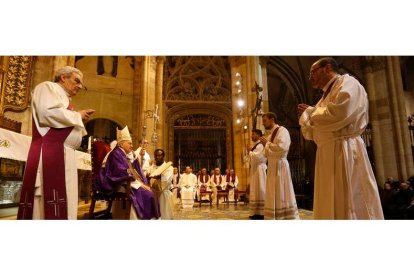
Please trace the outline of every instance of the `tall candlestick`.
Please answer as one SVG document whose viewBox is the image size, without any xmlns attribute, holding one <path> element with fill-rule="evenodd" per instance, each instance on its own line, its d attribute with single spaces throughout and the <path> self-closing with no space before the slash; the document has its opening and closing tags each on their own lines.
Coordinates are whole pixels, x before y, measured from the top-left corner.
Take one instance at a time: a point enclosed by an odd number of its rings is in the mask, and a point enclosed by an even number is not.
<svg viewBox="0 0 414 276">
<path fill-rule="evenodd" d="M 91 146 L 92 136 L 89 136 L 88 140 L 88 144 L 87 151 L 90 152 L 91 152 Z"/>
</svg>

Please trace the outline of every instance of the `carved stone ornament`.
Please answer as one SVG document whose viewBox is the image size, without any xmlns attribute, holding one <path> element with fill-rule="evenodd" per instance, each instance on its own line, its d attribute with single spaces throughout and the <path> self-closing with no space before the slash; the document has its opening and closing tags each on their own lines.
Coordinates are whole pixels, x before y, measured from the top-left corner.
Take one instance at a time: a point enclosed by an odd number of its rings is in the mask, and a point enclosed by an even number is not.
<svg viewBox="0 0 414 276">
<path fill-rule="evenodd" d="M 178 118 L 174 121 L 174 127 L 191 128 L 197 127 L 201 127 L 206 128 L 204 127 L 219 128 L 225 128 L 226 126 L 226 121 L 223 119 L 219 117 L 213 115 L 201 114 L 195 114 L 193 115 L 188 115 L 182 116 Z"/>
<path fill-rule="evenodd" d="M 2 89 L 0 107 L 1 105 L 0 115 L 4 113 L 6 110 L 19 111 L 25 110 L 27 108 L 30 97 L 30 88 L 33 57 L 25 56 L 11 56 L 8 60 L 8 68 L 4 75 L 3 82 L 1 87 Z"/>
<path fill-rule="evenodd" d="M 167 57 L 164 69 L 164 85 L 165 89 L 164 93 L 166 101 L 199 101 L 222 102 L 231 102 L 231 89 L 230 70 L 227 58 L 221 57 L 195 57 Z"/>
</svg>

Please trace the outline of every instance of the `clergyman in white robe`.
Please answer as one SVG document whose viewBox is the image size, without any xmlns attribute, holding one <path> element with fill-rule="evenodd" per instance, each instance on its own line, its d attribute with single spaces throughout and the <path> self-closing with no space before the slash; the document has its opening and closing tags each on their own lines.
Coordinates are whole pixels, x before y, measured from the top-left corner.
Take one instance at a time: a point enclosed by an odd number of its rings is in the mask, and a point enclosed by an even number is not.
<svg viewBox="0 0 414 276">
<path fill-rule="evenodd" d="M 265 146 L 265 155 L 268 160 L 268 164 L 266 188 L 266 195 L 264 213 L 264 219 L 299 219 L 299 214 L 292 182 L 289 164 L 287 158 L 288 153 L 291 142 L 290 136 L 288 131 L 285 127 L 274 124 L 267 139 L 268 140 Z M 273 140 L 272 138 L 272 134 L 275 133 Z"/>
<path fill-rule="evenodd" d="M 65 175 L 67 203 L 67 209 L 68 219 L 73 220 L 77 220 L 78 200 L 78 177 L 76 163 L 75 151 L 81 144 L 82 138 L 86 133 L 80 113 L 72 111 L 67 109 L 70 99 L 67 93 L 62 86 L 57 83 L 46 81 L 36 86 L 32 94 L 32 109 L 35 126 L 41 135 L 43 136 L 48 132 L 51 127 L 56 128 L 74 127 L 64 143 Z M 33 209 L 33 219 L 44 219 L 43 202 L 43 183 L 42 181 L 43 169 L 54 169 L 52 168 L 43 168 L 42 163 L 42 158 L 40 157 L 35 186 L 35 193 Z"/>
<path fill-rule="evenodd" d="M 180 178 L 181 196 L 182 207 L 185 208 L 192 208 L 194 204 L 194 202 L 196 191 L 197 179 L 196 175 L 195 175 L 188 170 L 186 168 L 186 173 L 182 174 Z"/>
<path fill-rule="evenodd" d="M 346 75 L 337 75 L 330 79 L 323 89 L 325 92 L 331 87 L 325 98 L 321 99 L 314 108 L 310 106 L 302 113 L 299 121 L 302 133 L 305 139 L 314 141 L 317 145 L 316 161 L 314 185 L 314 219 L 383 219 L 383 215 L 376 181 L 368 157 L 365 144 L 361 136 L 369 121 L 368 114 L 368 99 L 364 88 L 353 76 Z"/>
<path fill-rule="evenodd" d="M 235 200 L 235 189 L 239 188 L 238 187 L 238 178 L 233 169 L 232 169 L 228 175 L 224 176 L 225 178 L 225 189 L 228 190 L 229 194 L 228 195 L 228 199 L 230 202 L 234 202 Z"/>
<path fill-rule="evenodd" d="M 145 152 L 143 156 L 140 154 L 142 149 L 142 147 L 140 147 L 135 151 L 135 155 L 139 162 L 142 169 L 145 174 L 150 166 L 150 161 L 151 159 L 149 153 L 144 149 Z"/>
<path fill-rule="evenodd" d="M 256 141 L 252 148 L 249 152 L 250 174 L 250 182 L 249 205 L 250 213 L 252 216 L 257 215 L 263 216 L 264 214 L 265 195 L 266 187 L 266 174 L 267 166 L 266 164 L 267 160 L 265 156 L 264 147 L 260 142 L 261 141 Z"/>
<path fill-rule="evenodd" d="M 224 190 L 226 185 L 225 178 L 227 176 L 222 176 L 219 168 L 215 168 L 214 173 L 211 177 L 210 180 L 210 185 L 213 192 L 212 197 L 212 201 L 213 203 L 217 203 L 217 190 Z M 224 201 L 223 197 L 221 200 Z"/>
<path fill-rule="evenodd" d="M 157 191 L 159 203 L 161 218 L 163 220 L 169 220 L 173 219 L 173 195 L 170 190 L 172 186 L 173 167 L 169 166 L 168 168 L 161 173 L 161 179 L 153 179 L 150 181 L 156 181 L 159 188 Z M 159 167 L 155 163 L 147 169 L 147 173 L 150 174 Z M 165 162 L 159 166 L 163 166 L 166 162 Z"/>
<path fill-rule="evenodd" d="M 210 184 L 210 175 L 207 174 L 207 172 L 206 168 L 203 168 L 200 175 L 197 177 L 198 183 L 196 193 L 197 193 L 197 197 L 199 201 L 208 199 L 209 201 L 210 199 L 208 195 L 202 197 L 204 198 L 200 198 L 200 191 L 201 189 L 205 189 L 207 191 L 212 191 Z"/>
<path fill-rule="evenodd" d="M 179 188 L 180 175 L 177 168 L 173 168 L 172 185 L 171 190 L 172 188 L 173 200 L 174 205 L 177 204 L 179 204 L 181 201 L 181 191 L 179 191 L 180 187 Z"/>
</svg>

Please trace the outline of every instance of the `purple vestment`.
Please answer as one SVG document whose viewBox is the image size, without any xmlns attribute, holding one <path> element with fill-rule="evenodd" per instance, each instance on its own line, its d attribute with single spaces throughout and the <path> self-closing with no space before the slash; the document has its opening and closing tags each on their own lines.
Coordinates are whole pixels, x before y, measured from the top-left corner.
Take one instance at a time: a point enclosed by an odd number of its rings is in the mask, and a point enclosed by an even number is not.
<svg viewBox="0 0 414 276">
<path fill-rule="evenodd" d="M 95 189 L 101 192 L 108 193 L 116 192 L 122 184 L 127 184 L 132 175 L 128 173 L 128 161 L 127 157 L 122 149 L 117 146 L 109 155 L 106 162 L 105 167 L 101 169 L 99 174 L 95 180 Z M 148 191 L 141 187 L 137 189 L 131 187 L 131 193 L 130 197 L 138 218 L 141 219 L 148 219 L 160 217 L 159 211 L 154 200 L 154 195 L 152 191 Z M 141 178 L 143 183 L 148 186 L 147 180 L 141 169 L 137 159 L 131 164 Z"/>
</svg>

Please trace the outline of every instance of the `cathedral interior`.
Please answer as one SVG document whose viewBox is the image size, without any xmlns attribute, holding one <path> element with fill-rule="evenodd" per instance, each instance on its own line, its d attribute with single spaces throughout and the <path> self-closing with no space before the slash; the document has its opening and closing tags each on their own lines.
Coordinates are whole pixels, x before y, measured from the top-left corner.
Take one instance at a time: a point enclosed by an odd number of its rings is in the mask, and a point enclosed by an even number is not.
<svg viewBox="0 0 414 276">
<path fill-rule="evenodd" d="M 313 106 L 322 96 L 322 91 L 313 90 L 309 83 L 309 67 L 320 57 L 312 56 L 1 56 L 0 61 L 0 127 L 8 131 L 30 137 L 32 132 L 30 93 L 38 83 L 52 79 L 55 71 L 65 65 L 74 66 L 83 72 L 84 87 L 73 100 L 73 105 L 79 110 L 90 108 L 97 110 L 85 125 L 88 134 L 84 137 L 79 151 L 89 155 L 91 140 L 102 140 L 108 143 L 116 139 L 116 128 L 129 127 L 135 148 L 142 139 L 148 140 L 150 154 L 158 147 L 166 151 L 166 160 L 171 161 L 182 171 L 190 165 L 195 173 L 205 167 L 209 171 L 218 166 L 224 175 L 224 169 L 234 169 L 239 179 L 239 190 L 249 190 L 249 165 L 246 156 L 251 145 L 250 133 L 253 128 L 263 129 L 261 115 L 265 112 L 277 113 L 278 123 L 288 129 L 292 140 L 288 157 L 295 191 L 302 218 L 312 218 L 312 195 L 307 193 L 303 183 L 307 177 L 313 180 L 316 148 L 315 143 L 303 140 L 298 122 L 297 105 L 302 102 Z M 363 136 L 378 185 L 381 188 L 389 177 L 401 182 L 414 176 L 414 56 L 336 56 L 341 73 L 347 73 L 357 78 L 364 86 L 368 94 L 370 121 Z M 21 159 L 0 155 L 0 219 L 15 219 L 25 162 Z M 248 219 L 248 208 L 243 202 L 233 206 L 201 206 L 198 214 L 181 212 L 178 208 L 175 214 L 177 219 Z M 85 168 L 79 170 L 79 219 L 86 218 L 91 191 L 90 160 L 85 160 Z M 7 139 L 0 136 L 0 154 L 8 145 Z"/>
</svg>

